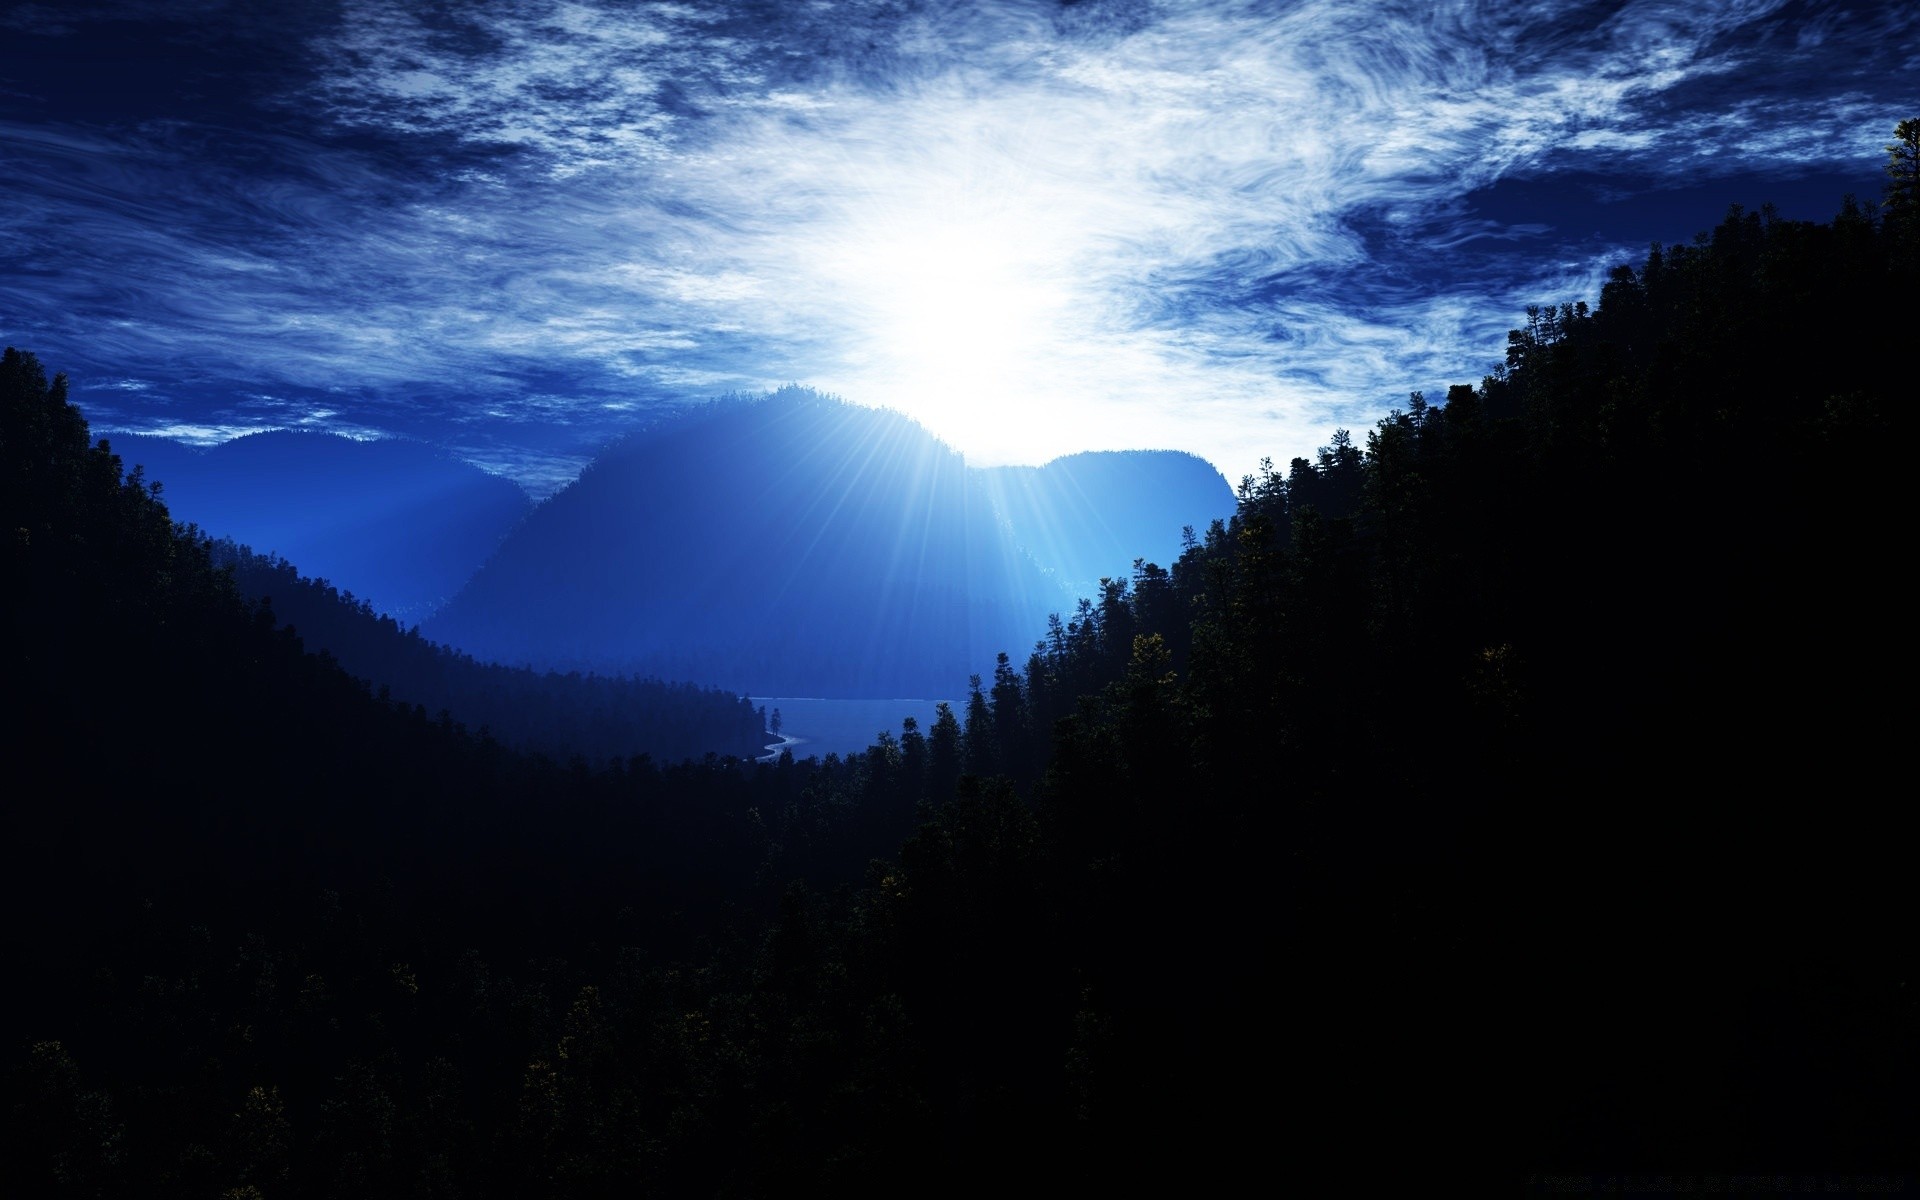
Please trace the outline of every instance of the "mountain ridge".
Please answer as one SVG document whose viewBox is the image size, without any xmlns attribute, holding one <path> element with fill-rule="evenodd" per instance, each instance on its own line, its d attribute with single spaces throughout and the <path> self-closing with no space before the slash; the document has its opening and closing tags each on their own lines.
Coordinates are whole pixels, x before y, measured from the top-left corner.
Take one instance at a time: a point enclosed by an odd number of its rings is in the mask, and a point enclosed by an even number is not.
<svg viewBox="0 0 1920 1200">
<path fill-rule="evenodd" d="M 518 484 L 468 463 L 444 448 L 400 437 L 363 441 L 317 431 L 274 430 L 244 435 L 203 451 L 140 434 L 115 441 L 115 449 L 130 466 L 143 466 L 162 486 L 175 519 L 292 562 L 309 577 L 324 579 L 407 624 L 424 619 L 459 588 L 533 504 Z"/>
<path fill-rule="evenodd" d="M 614 670 L 696 679 L 755 694 L 908 695 L 951 689 L 953 680 L 991 669 L 994 652 L 1027 648 L 1066 597 L 1000 530 L 958 452 L 900 413 L 856 405 L 793 386 L 758 398 L 732 396 L 610 444 L 576 479 L 533 511 L 425 631 L 482 658 L 560 669 Z"/>
<path fill-rule="evenodd" d="M 1237 501 L 1225 477 L 1206 459 L 1183 451 L 1138 449 L 1119 451 L 1084 451 L 1058 457 L 1038 467 L 1012 466 L 974 468 L 991 503 L 1007 523 L 1017 543 L 1056 577 L 1074 597 L 1098 597 L 1101 580 L 1128 577 L 1136 559 L 1166 565 L 1180 557 L 1184 527 L 1203 533 L 1215 521 L 1231 518 Z"/>
</svg>

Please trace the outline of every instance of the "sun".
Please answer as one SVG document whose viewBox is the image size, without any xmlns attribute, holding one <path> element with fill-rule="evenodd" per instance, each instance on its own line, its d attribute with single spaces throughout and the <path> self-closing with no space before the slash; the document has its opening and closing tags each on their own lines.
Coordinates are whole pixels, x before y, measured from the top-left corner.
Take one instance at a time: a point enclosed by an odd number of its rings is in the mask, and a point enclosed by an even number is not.
<svg viewBox="0 0 1920 1200">
<path fill-rule="evenodd" d="M 1035 214 L 1008 209 L 970 210 L 959 203 L 939 203 L 889 215 L 840 257 L 839 281 L 857 332 L 847 360 L 869 390 L 884 392 L 883 402 L 908 413 L 954 445 L 995 458 L 1023 458 L 1022 446 L 1054 441 L 1047 393 L 1078 325 L 1069 267 L 1072 245 Z"/>
</svg>

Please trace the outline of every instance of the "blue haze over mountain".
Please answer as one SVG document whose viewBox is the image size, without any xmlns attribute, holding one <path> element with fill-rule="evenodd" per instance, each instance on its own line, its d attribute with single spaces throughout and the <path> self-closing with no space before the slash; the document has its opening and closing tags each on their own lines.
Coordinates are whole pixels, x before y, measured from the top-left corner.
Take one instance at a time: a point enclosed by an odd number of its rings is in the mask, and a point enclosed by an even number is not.
<svg viewBox="0 0 1920 1200">
<path fill-rule="evenodd" d="M 164 499 L 174 517 L 267 554 L 278 554 L 310 577 L 324 579 L 405 623 L 421 621 L 459 589 L 532 505 L 518 485 L 422 443 L 399 439 L 362 441 L 321 433 L 277 431 L 237 438 L 203 452 L 159 437 L 114 438 L 113 447 L 127 464 L 144 466 L 147 479 L 162 482 Z"/>
<path fill-rule="evenodd" d="M 989 673 L 999 650 L 1023 659 L 1053 613 L 1072 599 L 1009 536 L 960 454 L 905 417 L 790 387 L 764 397 L 722 400 L 617 443 L 519 525 L 465 589 L 424 627 L 427 635 L 483 658 L 538 667 L 655 674 L 764 695 L 867 697 L 952 694 L 972 672 Z"/>
<path fill-rule="evenodd" d="M 1137 557 L 1166 566 L 1180 556 L 1183 526 L 1203 533 L 1211 522 L 1231 518 L 1237 503 L 1233 492 L 1219 472 L 1203 458 L 1175 451 L 1084 452 L 1059 458 L 1040 467 L 983 467 L 975 473 L 996 511 L 1006 521 L 1018 545 L 1050 572 L 1075 596 L 1097 597 L 1101 578 L 1127 578 Z"/>
<path fill-rule="evenodd" d="M 745 697 L 687 683 L 619 677 L 532 672 L 483 663 L 434 643 L 363 603 L 350 602 L 331 586 L 300 576 L 294 565 L 220 541 L 213 546 L 214 563 L 229 568 L 243 597 L 269 599 L 273 621 L 297 635 L 307 650 L 327 652 L 344 671 L 403 706 L 417 706 L 423 715 L 440 714 L 513 747 L 565 760 L 577 755 L 594 763 L 645 753 L 664 761 L 720 755 L 757 755 L 766 744 L 765 719 Z"/>
</svg>

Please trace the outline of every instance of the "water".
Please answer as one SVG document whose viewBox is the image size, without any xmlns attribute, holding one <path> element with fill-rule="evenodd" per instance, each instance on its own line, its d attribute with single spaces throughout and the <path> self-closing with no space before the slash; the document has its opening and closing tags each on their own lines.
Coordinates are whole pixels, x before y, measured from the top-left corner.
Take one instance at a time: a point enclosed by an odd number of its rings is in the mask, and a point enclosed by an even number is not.
<svg viewBox="0 0 1920 1200">
<path fill-rule="evenodd" d="M 777 708 L 782 716 L 781 735 L 794 740 L 787 746 L 797 758 L 866 751 L 883 729 L 898 738 L 903 717 L 915 717 L 923 734 L 931 730 L 938 700 L 910 699 L 829 699 L 798 697 L 750 697 L 751 703 L 772 713 Z M 964 704 L 949 700 L 957 719 L 964 715 Z"/>
</svg>

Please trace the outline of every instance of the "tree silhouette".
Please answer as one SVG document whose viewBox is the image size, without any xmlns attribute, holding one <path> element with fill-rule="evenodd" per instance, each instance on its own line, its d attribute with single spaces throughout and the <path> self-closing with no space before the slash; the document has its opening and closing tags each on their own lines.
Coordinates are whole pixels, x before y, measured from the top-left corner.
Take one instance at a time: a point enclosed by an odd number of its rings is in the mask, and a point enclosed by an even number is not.
<svg viewBox="0 0 1920 1200">
<path fill-rule="evenodd" d="M 1886 146 L 1888 157 L 1885 169 L 1890 178 L 1888 189 L 1889 203 L 1904 208 L 1920 202 L 1920 117 L 1901 120 L 1896 126 L 1894 140 Z"/>
<path fill-rule="evenodd" d="M 1888 179 L 1885 191 L 1885 210 L 1887 222 L 1906 254 L 1920 253 L 1920 118 L 1908 118 L 1897 123 L 1893 140 L 1886 145 L 1887 158 L 1885 169 Z"/>
</svg>

